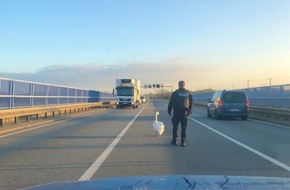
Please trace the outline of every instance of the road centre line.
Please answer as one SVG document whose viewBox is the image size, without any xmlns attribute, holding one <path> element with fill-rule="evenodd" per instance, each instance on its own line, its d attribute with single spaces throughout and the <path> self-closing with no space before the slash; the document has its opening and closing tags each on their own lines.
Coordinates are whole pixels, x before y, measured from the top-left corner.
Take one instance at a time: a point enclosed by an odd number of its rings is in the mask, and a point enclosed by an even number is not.
<svg viewBox="0 0 290 190">
<path fill-rule="evenodd" d="M 210 127 L 205 124 L 194 119 L 190 117 L 189 118 L 189 119 L 208 129 L 217 134 L 238 145 L 255 154 L 261 157 L 286 170 L 289 172 L 290 172 L 290 167 L 287 165 L 267 155 L 244 144 L 222 133 Z"/>
<path fill-rule="evenodd" d="M 282 168 L 290 172 L 290 167 L 287 165 L 263 153 L 248 146 L 226 135 L 216 130 L 201 122 L 197 120 L 192 118 L 193 117 L 189 117 L 189 119 L 208 129 L 217 134 L 229 140 L 233 143 L 238 145 L 255 154 L 265 159 Z M 163 103 L 160 102 L 162 105 L 166 106 L 168 106 Z"/>
<path fill-rule="evenodd" d="M 78 181 L 86 181 L 91 179 L 91 178 L 96 172 L 109 155 L 113 150 L 118 143 L 120 141 L 127 131 L 131 126 L 144 109 L 145 109 L 149 102 L 147 102 L 147 103 L 137 114 L 127 125 L 121 132 L 114 140 L 106 149 L 95 161 L 86 171 L 79 179 Z"/>
</svg>

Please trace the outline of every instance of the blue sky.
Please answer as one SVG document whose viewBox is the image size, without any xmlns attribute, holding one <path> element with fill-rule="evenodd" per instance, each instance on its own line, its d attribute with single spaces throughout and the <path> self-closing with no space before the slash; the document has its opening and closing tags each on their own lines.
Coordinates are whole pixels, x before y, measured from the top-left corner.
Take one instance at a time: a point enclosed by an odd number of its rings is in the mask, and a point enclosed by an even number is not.
<svg viewBox="0 0 290 190">
<path fill-rule="evenodd" d="M 255 82 L 272 77 L 274 82 L 281 78 L 287 78 L 290 67 L 290 1 L 286 0 L 162 0 L 117 0 L 113 1 L 87 0 L 0 0 L 0 61 L 1 71 L 0 76 L 24 79 L 29 79 L 47 83 L 52 82 L 72 86 L 76 84 L 90 88 L 92 84 L 88 84 L 80 78 L 78 82 L 70 83 L 72 76 L 63 77 L 63 71 L 88 69 L 97 73 L 107 69 L 114 71 L 105 79 L 114 81 L 115 78 L 127 77 L 141 78 L 146 84 L 157 80 L 172 83 L 176 80 L 184 78 L 189 81 L 196 81 L 189 87 L 196 89 L 204 87 L 225 88 L 242 83 L 249 79 Z M 129 65 L 140 65 L 140 70 L 145 67 L 156 67 L 149 72 L 156 72 L 155 77 L 146 78 L 147 73 L 142 72 L 134 74 L 125 68 L 130 69 Z M 176 72 L 170 73 L 163 69 L 165 65 L 173 67 L 167 68 Z M 222 75 L 217 78 L 208 76 L 217 72 Z M 55 80 L 50 79 L 49 75 L 53 70 Z M 117 68 L 125 71 L 120 77 Z M 47 70 L 48 75 L 45 79 L 41 77 Z M 97 84 L 102 88 L 111 84 Z M 172 73 L 177 77 L 170 78 Z M 59 77 L 63 82 L 56 81 Z M 60 77 L 54 74 L 60 72 Z M 183 68 L 178 68 L 180 64 Z"/>
</svg>

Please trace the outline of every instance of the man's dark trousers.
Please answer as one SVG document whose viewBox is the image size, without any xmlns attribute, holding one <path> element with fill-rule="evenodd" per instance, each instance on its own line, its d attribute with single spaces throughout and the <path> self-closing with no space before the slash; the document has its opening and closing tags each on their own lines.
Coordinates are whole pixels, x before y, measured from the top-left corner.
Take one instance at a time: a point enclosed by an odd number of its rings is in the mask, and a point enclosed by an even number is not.
<svg viewBox="0 0 290 190">
<path fill-rule="evenodd" d="M 173 141 L 175 142 L 177 141 L 178 133 L 178 126 L 180 122 L 181 124 L 181 143 L 185 143 L 186 137 L 187 119 L 188 115 L 188 111 L 185 109 L 183 110 L 174 110 L 172 119 L 173 129 Z"/>
</svg>

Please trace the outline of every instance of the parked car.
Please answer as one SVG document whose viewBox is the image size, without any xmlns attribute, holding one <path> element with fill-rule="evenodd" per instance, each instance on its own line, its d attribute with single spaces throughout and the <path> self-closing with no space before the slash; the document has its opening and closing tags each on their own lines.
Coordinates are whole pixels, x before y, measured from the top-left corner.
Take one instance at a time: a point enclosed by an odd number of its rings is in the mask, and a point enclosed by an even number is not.
<svg viewBox="0 0 290 190">
<path fill-rule="evenodd" d="M 218 91 L 214 93 L 212 98 L 208 104 L 207 109 L 207 116 L 210 117 L 214 116 L 217 120 L 223 117 L 241 117 L 242 120 L 247 120 L 249 107 L 249 101 L 247 96 L 245 92 L 243 91 L 228 91 L 224 90 L 222 91 Z"/>
</svg>

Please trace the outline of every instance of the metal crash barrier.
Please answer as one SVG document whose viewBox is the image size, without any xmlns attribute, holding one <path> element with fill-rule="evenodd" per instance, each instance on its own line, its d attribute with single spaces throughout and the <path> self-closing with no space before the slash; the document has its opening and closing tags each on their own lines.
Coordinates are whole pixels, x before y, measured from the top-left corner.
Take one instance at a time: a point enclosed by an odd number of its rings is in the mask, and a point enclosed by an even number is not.
<svg viewBox="0 0 290 190">
<path fill-rule="evenodd" d="M 286 108 L 290 109 L 290 84 L 286 84 L 282 85 L 268 86 L 243 89 L 233 89 L 236 90 L 240 90 L 245 91 L 248 97 L 251 106 L 273 107 L 282 108 Z M 214 91 L 210 92 L 192 93 L 194 101 L 199 102 L 206 102 L 210 99 L 211 99 L 214 93 Z"/>
<path fill-rule="evenodd" d="M 252 118 L 266 121 L 285 125 L 290 126 L 290 109 L 286 108 L 267 107 L 257 106 L 250 106 L 249 109 L 249 117 Z M 193 104 L 198 106 L 207 107 L 207 104 L 209 103 L 203 102 L 194 102 Z"/>
<path fill-rule="evenodd" d="M 11 122 L 16 124 L 20 122 L 19 118 L 21 118 L 26 121 L 30 121 L 32 118 L 37 120 L 41 117 L 45 118 L 58 116 L 70 114 L 83 111 L 86 111 L 98 108 L 106 108 L 111 107 L 115 105 L 115 101 L 110 101 L 112 102 L 102 102 L 90 103 L 74 104 L 62 105 L 46 107 L 26 108 L 13 109 L 9 110 L 0 110 L 0 126 L 4 127 L 7 122 Z"/>
<path fill-rule="evenodd" d="M 29 121 L 30 119 L 34 119 L 38 120 L 40 117 L 44 117 L 60 115 L 91 109 L 97 107 L 109 107 L 115 103 L 116 97 L 111 93 L 77 88 L 57 85 L 10 79 L 0 78 L 0 126 L 4 126 L 5 123 L 12 122 L 17 123 L 21 120 Z"/>
</svg>

